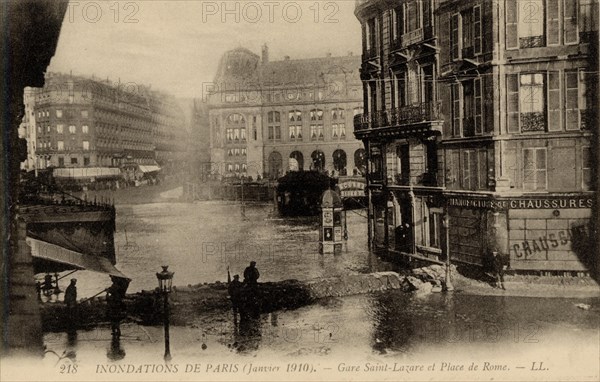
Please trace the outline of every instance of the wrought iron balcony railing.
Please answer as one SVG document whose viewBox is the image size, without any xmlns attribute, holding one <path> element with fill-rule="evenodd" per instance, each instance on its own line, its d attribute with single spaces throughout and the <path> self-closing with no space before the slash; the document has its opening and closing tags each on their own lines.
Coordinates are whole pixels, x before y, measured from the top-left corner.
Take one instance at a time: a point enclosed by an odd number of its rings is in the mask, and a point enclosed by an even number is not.
<svg viewBox="0 0 600 382">
<path fill-rule="evenodd" d="M 357 114 L 354 118 L 354 130 L 360 130 L 374 128 L 403 125 L 439 120 L 439 108 L 437 103 L 432 103 L 428 102 L 410 106 L 405 106 L 397 108 L 379 111 L 372 113 Z"/>
</svg>

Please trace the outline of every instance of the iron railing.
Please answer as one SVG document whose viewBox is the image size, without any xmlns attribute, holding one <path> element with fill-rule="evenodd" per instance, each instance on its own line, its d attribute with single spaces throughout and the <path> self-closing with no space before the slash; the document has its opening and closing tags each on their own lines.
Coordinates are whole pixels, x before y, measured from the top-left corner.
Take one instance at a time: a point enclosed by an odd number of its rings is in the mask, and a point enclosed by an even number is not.
<svg viewBox="0 0 600 382">
<path fill-rule="evenodd" d="M 374 113 L 369 113 L 359 114 L 354 117 L 354 130 L 361 130 L 392 126 L 397 126 L 439 120 L 439 106 L 437 103 L 427 102 L 410 106 L 405 106 L 397 108 L 377 111 Z"/>
</svg>

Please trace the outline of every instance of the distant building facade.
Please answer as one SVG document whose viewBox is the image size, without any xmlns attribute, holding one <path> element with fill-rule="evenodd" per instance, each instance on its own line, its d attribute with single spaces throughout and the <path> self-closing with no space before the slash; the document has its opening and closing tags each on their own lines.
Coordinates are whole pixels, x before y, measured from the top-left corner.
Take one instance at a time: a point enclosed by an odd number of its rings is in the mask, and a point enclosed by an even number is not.
<svg viewBox="0 0 600 382">
<path fill-rule="evenodd" d="M 48 74 L 43 88 L 35 90 L 36 95 L 34 115 L 36 128 L 36 153 L 38 168 L 94 168 L 138 166 L 175 166 L 176 161 L 181 159 L 186 146 L 187 136 L 181 110 L 170 96 L 135 84 L 115 85 L 100 80 L 62 74 Z"/>
<path fill-rule="evenodd" d="M 290 171 L 311 170 L 326 171 L 330 174 L 351 175 L 364 169 L 365 157 L 361 143 L 353 137 L 352 119 L 355 114 L 362 113 L 362 92 L 358 69 L 361 58 L 353 56 L 292 60 L 287 57 L 280 61 L 269 61 L 268 49 L 265 45 L 261 57 L 243 48 L 226 52 L 222 58 L 213 86 L 208 95 L 210 128 L 210 144 L 211 160 L 225 176 L 245 175 L 253 177 L 263 176 L 275 179 Z"/>
<path fill-rule="evenodd" d="M 363 57 L 361 71 L 364 86 L 365 114 L 355 118 L 355 135 L 364 142 L 369 160 L 368 180 L 370 236 L 373 246 L 393 253 L 443 260 L 449 255 L 453 262 L 484 265 L 491 251 L 498 251 L 510 260 L 510 268 L 519 271 L 561 271 L 583 272 L 596 260 L 589 258 L 591 241 L 590 222 L 593 206 L 592 178 L 594 173 L 593 128 L 597 128 L 597 75 L 598 67 L 598 2 L 594 0 L 560 0 L 430 1 L 408 0 L 392 4 L 383 0 L 357 1 L 356 14 L 363 28 Z"/>
<path fill-rule="evenodd" d="M 36 97 L 36 92 L 38 89 L 30 87 L 26 87 L 24 90 L 24 115 L 20 127 L 20 138 L 26 139 L 27 143 L 27 159 L 22 164 L 22 169 L 29 171 L 35 170 L 39 167 L 38 160 L 39 160 L 36 154 L 36 148 L 37 140 L 36 135 L 37 131 L 35 107 Z"/>
</svg>

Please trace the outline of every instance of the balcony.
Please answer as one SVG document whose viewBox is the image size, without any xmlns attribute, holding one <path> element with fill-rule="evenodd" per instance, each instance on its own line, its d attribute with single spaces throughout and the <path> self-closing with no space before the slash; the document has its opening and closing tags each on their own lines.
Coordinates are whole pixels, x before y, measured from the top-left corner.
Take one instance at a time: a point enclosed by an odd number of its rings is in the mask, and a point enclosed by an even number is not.
<svg viewBox="0 0 600 382">
<path fill-rule="evenodd" d="M 410 184 L 410 172 L 404 172 L 406 173 L 401 173 L 395 174 L 393 182 L 394 185 L 405 186 L 411 185 Z"/>
<path fill-rule="evenodd" d="M 439 108 L 437 103 L 432 103 L 428 102 L 410 106 L 405 106 L 398 108 L 390 109 L 369 114 L 370 113 L 359 114 L 354 117 L 354 127 L 355 131 L 369 129 L 414 124 L 438 120 L 439 116 L 438 112 Z"/>
<path fill-rule="evenodd" d="M 438 174 L 437 171 L 430 171 L 422 174 L 421 179 L 421 183 L 425 186 L 434 187 L 438 186 L 438 182 L 437 178 Z"/>
<path fill-rule="evenodd" d="M 401 40 L 401 45 L 403 49 L 411 45 L 416 44 L 433 37 L 433 30 L 431 26 L 427 26 L 423 28 L 419 28 L 409 32 L 402 35 Z"/>
<path fill-rule="evenodd" d="M 372 59 L 378 57 L 378 49 L 375 47 L 370 47 L 372 48 L 365 49 L 364 52 L 364 59 L 367 60 Z"/>
</svg>

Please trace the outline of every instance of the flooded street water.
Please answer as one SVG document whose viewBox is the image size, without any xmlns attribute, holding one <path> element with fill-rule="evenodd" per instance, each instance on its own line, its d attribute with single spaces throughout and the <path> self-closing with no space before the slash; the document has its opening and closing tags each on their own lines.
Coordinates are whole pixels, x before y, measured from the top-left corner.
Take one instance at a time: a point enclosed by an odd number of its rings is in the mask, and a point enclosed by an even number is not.
<svg viewBox="0 0 600 382">
<path fill-rule="evenodd" d="M 365 211 L 348 211 L 349 240 L 346 250 L 340 256 L 320 255 L 318 249 L 318 218 L 282 219 L 272 212 L 272 205 L 246 205 L 245 220 L 241 216 L 239 204 L 223 202 L 201 202 L 197 203 L 160 203 L 117 205 L 117 231 L 115 235 L 115 246 L 117 254 L 117 267 L 132 279 L 128 292 L 155 288 L 157 284 L 155 273 L 161 270 L 161 265 L 169 265 L 169 270 L 175 272 L 173 285 L 184 285 L 227 280 L 227 265 L 230 266 L 232 276 L 237 273 L 241 274 L 250 261 L 256 261 L 261 274 L 260 281 L 275 281 L 287 279 L 305 280 L 351 273 L 376 271 L 378 266 L 376 258 L 370 257 L 367 248 L 367 229 Z M 78 289 L 81 297 L 91 296 L 110 284 L 109 277 L 88 272 L 78 272 Z"/>
<path fill-rule="evenodd" d="M 257 367 L 279 367 L 287 370 L 287 378 L 294 380 L 317 378 L 379 379 L 393 371 L 398 379 L 423 380 L 428 374 L 418 368 L 434 367 L 438 379 L 465 380 L 467 369 L 472 362 L 489 369 L 489 378 L 515 380 L 524 369 L 541 381 L 547 376 L 544 370 L 532 371 L 541 365 L 551 365 L 554 378 L 567 363 L 563 373 L 581 372 L 577 379 L 584 380 L 598 375 L 598 366 L 579 354 L 599 354 L 599 328 L 600 298 L 569 299 L 471 295 L 460 290 L 450 294 L 438 293 L 422 296 L 395 291 L 321 300 L 316 304 L 295 310 L 264 314 L 257 320 L 234 322 L 231 312 L 199 320 L 193 326 L 171 326 L 171 350 L 173 358 L 168 369 L 135 375 L 128 372 L 147 364 L 164 366 L 162 327 L 145 327 L 132 324 L 123 325 L 121 341 L 111 341 L 110 328 L 102 327 L 69 335 L 65 333 L 46 333 L 43 341 L 50 351 L 43 360 L 47 366 L 67 364 L 58 356 L 72 351 L 73 362 L 95 379 L 117 379 L 127 373 L 127 379 L 230 380 L 243 375 L 261 380 L 278 379 L 279 374 L 262 373 Z M 166 264 L 175 272 L 174 286 L 226 280 L 226 266 L 231 266 L 232 274 L 241 272 L 254 259 L 261 273 L 260 281 L 273 281 L 293 278 L 303 280 L 353 273 L 380 271 L 391 267 L 367 252 L 365 211 L 348 212 L 349 247 L 340 255 L 319 255 L 318 250 L 318 219 L 278 219 L 269 205 L 248 205 L 245 220 L 241 217 L 239 205 L 223 202 L 204 202 L 195 204 L 173 203 L 134 204 L 117 206 L 117 268 L 132 278 L 129 293 L 156 288 L 156 271 Z M 79 291 L 82 296 L 91 296 L 110 284 L 107 276 L 79 271 Z M 592 307 L 588 310 L 578 309 L 580 302 Z M 294 373 L 296 367 L 311 369 Z M 227 365 L 227 372 L 223 372 L 221 365 Z"/>
<path fill-rule="evenodd" d="M 257 372 L 249 374 L 248 368 L 274 366 L 284 370 L 301 364 L 315 372 L 292 373 L 285 377 L 294 380 L 339 378 L 340 374 L 362 380 L 379 380 L 393 370 L 397 380 L 423 380 L 427 376 L 435 375 L 444 380 L 466 380 L 466 370 L 472 362 L 488 370 L 489 379 L 517 381 L 524 371 L 539 380 L 547 380 L 550 370 L 553 377 L 587 380 L 598 374 L 598 366 L 587 355 L 598 354 L 599 339 L 598 330 L 598 298 L 576 300 L 595 306 L 591 311 L 578 310 L 571 299 L 475 296 L 458 293 L 430 295 L 421 297 L 394 291 L 362 296 L 326 299 L 315 305 L 294 310 L 262 315 L 260 319 L 235 325 L 231 313 L 215 318 L 212 324 L 171 328 L 171 369 L 137 376 L 126 371 L 139 369 L 143 365 L 163 366 L 163 328 L 123 325 L 121 341 L 117 344 L 111 343 L 109 330 L 100 328 L 70 337 L 66 333 L 46 334 L 44 343 L 58 354 L 73 349 L 75 362 L 94 378 L 119 379 L 126 373 L 128 379 L 144 380 L 147 376 L 181 380 L 249 378 L 267 380 L 282 375 Z M 47 365 L 58 361 L 54 353 L 44 358 Z M 435 373 L 428 373 L 417 368 L 434 365 Z M 235 371 L 222 373 L 223 365 Z M 531 371 L 541 365 L 549 370 Z M 359 371 L 349 371 L 356 366 Z"/>
</svg>

